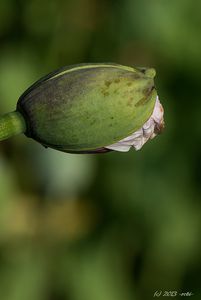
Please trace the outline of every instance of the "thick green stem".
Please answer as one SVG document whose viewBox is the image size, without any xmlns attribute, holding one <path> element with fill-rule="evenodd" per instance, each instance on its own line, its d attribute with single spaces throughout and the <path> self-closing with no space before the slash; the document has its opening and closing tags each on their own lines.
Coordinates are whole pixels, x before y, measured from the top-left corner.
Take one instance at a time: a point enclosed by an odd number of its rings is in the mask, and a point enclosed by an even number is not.
<svg viewBox="0 0 201 300">
<path fill-rule="evenodd" d="M 26 125 L 25 121 L 23 117 L 18 111 L 14 111 L 1 116 L 0 117 L 0 141 L 7 139 L 13 136 L 18 134 L 23 133 L 26 131 Z"/>
</svg>

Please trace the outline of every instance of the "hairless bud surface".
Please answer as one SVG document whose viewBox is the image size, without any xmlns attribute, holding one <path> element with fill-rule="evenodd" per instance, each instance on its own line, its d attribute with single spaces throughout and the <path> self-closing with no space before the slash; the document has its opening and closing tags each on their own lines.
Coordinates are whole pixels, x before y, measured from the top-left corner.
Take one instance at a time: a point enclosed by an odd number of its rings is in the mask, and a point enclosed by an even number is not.
<svg viewBox="0 0 201 300">
<path fill-rule="evenodd" d="M 4 116 L 0 117 L 0 140 L 22 132 L 27 136 L 39 142 L 46 147 L 50 147 L 61 151 L 73 153 L 101 153 L 113 150 L 122 151 L 127 151 L 133 146 L 136 150 L 140 149 L 147 140 L 151 139 L 160 131 L 164 124 L 163 117 L 163 109 L 158 98 L 154 83 L 155 70 L 151 68 L 135 68 L 109 63 L 103 64 L 84 64 L 71 66 L 62 68 L 42 78 L 25 91 L 19 99 L 17 105 L 16 111 Z"/>
</svg>

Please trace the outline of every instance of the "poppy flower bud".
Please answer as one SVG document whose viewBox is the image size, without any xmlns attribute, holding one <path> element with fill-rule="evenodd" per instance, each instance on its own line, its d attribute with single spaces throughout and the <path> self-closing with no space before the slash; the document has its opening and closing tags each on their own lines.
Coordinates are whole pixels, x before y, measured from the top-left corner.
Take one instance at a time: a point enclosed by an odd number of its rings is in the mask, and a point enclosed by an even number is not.
<svg viewBox="0 0 201 300">
<path fill-rule="evenodd" d="M 154 84 L 155 69 L 151 69 L 133 68 L 115 64 L 82 64 L 63 68 L 51 73 L 34 84 L 19 98 L 16 111 L 12 113 L 12 119 L 18 127 L 13 134 L 24 132 L 26 136 L 31 137 L 46 147 L 50 147 L 64 152 L 77 153 L 107 152 L 113 150 L 128 151 L 132 145 L 138 150 L 149 139 L 154 137 L 158 131 L 162 128 L 163 120 L 162 106 L 159 102 Z M 4 124 L 4 133 L 0 133 L 0 140 L 8 137 L 12 135 L 11 125 L 8 126 Z M 161 111 L 160 115 L 155 111 Z M 0 132 L 2 126 L 0 120 Z M 10 132 L 5 135 L 9 128 Z"/>
</svg>

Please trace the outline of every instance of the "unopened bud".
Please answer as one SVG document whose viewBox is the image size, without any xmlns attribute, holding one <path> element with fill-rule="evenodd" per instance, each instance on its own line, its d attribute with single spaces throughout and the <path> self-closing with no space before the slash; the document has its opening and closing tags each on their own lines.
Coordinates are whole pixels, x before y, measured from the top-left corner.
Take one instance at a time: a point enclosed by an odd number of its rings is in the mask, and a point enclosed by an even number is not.
<svg viewBox="0 0 201 300">
<path fill-rule="evenodd" d="M 20 98 L 17 104 L 16 118 L 23 117 L 23 125 L 21 128 L 27 136 L 32 138 L 44 145 L 61 151 L 77 153 L 106 152 L 112 150 L 126 151 L 132 146 L 138 150 L 148 139 L 152 138 L 161 127 L 163 116 L 154 111 L 159 109 L 159 102 L 154 84 L 155 69 L 152 69 L 127 67 L 115 64 L 83 64 L 63 68 L 55 72 L 50 74 L 38 81 L 27 90 Z"/>
</svg>

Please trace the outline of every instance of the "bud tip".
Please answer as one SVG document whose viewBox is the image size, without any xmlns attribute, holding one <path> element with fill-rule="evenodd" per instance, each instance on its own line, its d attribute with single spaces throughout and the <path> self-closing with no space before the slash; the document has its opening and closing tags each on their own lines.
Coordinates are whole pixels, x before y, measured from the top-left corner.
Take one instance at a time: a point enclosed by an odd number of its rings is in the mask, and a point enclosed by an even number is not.
<svg viewBox="0 0 201 300">
<path fill-rule="evenodd" d="M 156 74 L 156 72 L 154 68 L 148 68 L 147 70 L 146 68 L 145 75 L 150 78 L 154 78 Z"/>
</svg>

